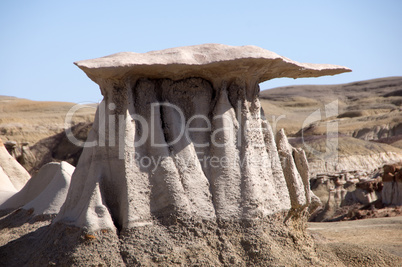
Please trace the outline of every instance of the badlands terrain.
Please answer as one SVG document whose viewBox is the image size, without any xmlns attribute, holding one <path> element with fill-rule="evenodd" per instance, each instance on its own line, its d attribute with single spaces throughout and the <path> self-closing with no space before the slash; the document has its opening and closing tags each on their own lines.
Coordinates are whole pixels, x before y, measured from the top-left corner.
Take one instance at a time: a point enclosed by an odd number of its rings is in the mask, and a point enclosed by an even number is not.
<svg viewBox="0 0 402 267">
<path fill-rule="evenodd" d="M 310 222 L 307 228 L 317 246 L 313 248 L 320 254 L 334 253 L 348 266 L 390 266 L 398 262 L 402 264 L 395 256 L 402 257 L 402 212 L 399 206 L 389 206 L 381 203 L 382 192 L 365 188 L 373 185 L 373 178 L 383 177 L 387 172 L 383 170 L 384 165 L 402 162 L 402 77 L 390 77 L 339 85 L 296 86 L 260 91 L 260 100 L 267 119 L 271 124 L 275 132 L 283 127 L 292 145 L 305 149 L 310 166 L 310 175 L 313 192 L 320 198 L 322 205 L 310 220 L 321 222 Z M 60 102 L 39 102 L 0 95 L 0 137 L 6 145 L 8 141 L 14 141 L 14 151 L 22 164 L 31 173 L 36 173 L 42 165 L 52 161 L 66 161 L 75 166 L 81 153 L 80 149 L 69 144 L 63 133 L 65 114 L 76 104 Z M 19 257 L 12 252 L 15 247 L 26 246 L 29 239 L 39 238 L 44 227 L 49 224 L 51 217 L 32 218 L 29 222 L 17 220 L 21 214 L 16 213 L 11 215 L 0 214 L 0 252 L 0 256 L 8 255 Z M 81 248 L 91 244 L 111 242 L 111 253 L 117 253 L 118 242 L 106 232 L 92 233 L 83 233 L 69 228 L 62 232 L 56 232 L 55 235 L 81 235 Z M 92 105 L 78 110 L 72 121 L 73 131 L 80 140 L 85 140 L 93 121 L 95 109 Z M 23 156 L 23 147 L 27 147 L 31 157 L 28 162 Z M 360 253 L 362 246 L 368 251 L 372 251 L 372 257 Z M 202 226 L 199 230 L 196 225 L 193 232 L 185 234 L 197 236 L 197 231 L 204 231 Z M 86 250 L 75 252 L 84 258 Z M 219 238 L 226 239 L 224 231 Z M 110 265 L 123 264 L 111 261 Z M 372 219 L 356 220 L 363 218 L 376 218 Z M 24 239 L 18 238 L 26 234 Z M 214 242 L 213 237 L 208 237 Z"/>
<path fill-rule="evenodd" d="M 361 211 L 363 206 L 375 201 L 379 201 L 379 191 L 369 193 L 363 189 L 355 191 L 356 187 L 365 188 L 372 178 L 377 178 L 384 175 L 383 167 L 385 164 L 402 162 L 402 77 L 389 77 L 336 85 L 305 85 L 276 88 L 260 92 L 261 104 L 266 113 L 266 117 L 276 129 L 284 128 L 292 145 L 304 149 L 309 160 L 311 184 L 313 190 L 323 203 L 327 203 L 327 211 L 316 218 L 317 220 L 346 219 L 351 211 L 342 206 L 350 207 L 345 203 L 355 203 L 357 198 L 362 206 L 354 208 L 366 216 L 368 211 Z M 371 217 L 380 216 L 394 216 L 401 213 L 398 207 L 382 214 L 374 212 Z M 353 179 L 357 179 L 358 183 L 353 184 Z"/>
</svg>

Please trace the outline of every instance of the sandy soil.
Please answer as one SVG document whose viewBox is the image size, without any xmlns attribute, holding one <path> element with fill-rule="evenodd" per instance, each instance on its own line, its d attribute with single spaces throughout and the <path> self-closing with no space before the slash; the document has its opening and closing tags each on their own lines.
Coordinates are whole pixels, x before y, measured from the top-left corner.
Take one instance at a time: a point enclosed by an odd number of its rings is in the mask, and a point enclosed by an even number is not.
<svg viewBox="0 0 402 267">
<path fill-rule="evenodd" d="M 353 221 L 331 222 L 308 223 L 308 230 L 312 235 L 316 237 L 317 242 L 322 243 L 344 243 L 358 245 L 363 245 L 371 247 L 375 249 L 379 248 L 402 258 L 402 216 L 397 217 L 365 219 Z M 321 235 L 322 239 L 317 233 Z"/>
</svg>

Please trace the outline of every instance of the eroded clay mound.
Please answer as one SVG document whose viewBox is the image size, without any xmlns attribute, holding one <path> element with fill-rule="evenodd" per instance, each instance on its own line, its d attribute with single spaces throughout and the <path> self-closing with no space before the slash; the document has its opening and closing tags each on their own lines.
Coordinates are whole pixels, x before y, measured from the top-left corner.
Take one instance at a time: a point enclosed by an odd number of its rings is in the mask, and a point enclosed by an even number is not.
<svg viewBox="0 0 402 267">
<path fill-rule="evenodd" d="M 70 183 L 71 176 L 75 168 L 66 162 L 57 163 L 53 162 L 54 163 L 49 163 L 43 166 L 36 175 L 32 177 L 22 189 L 0 203 L 0 210 L 13 210 L 21 208 L 25 210 L 31 210 L 34 215 L 39 215 L 44 214 L 48 215 L 53 214 L 57 214 L 65 201 Z"/>
<path fill-rule="evenodd" d="M 93 130 L 87 142 L 99 141 L 99 137 L 105 129 L 101 129 L 101 124 L 105 125 L 107 133 L 112 122 L 123 119 L 124 133 L 114 132 L 116 140 L 106 138 L 104 147 L 96 146 L 84 150 L 76 169 L 66 205 L 57 218 L 74 221 L 76 224 L 93 228 L 112 227 L 107 223 L 116 222 L 118 226 L 129 227 L 152 223 L 152 216 L 163 217 L 173 214 L 186 217 L 197 217 L 213 220 L 217 218 L 235 220 L 244 218 L 251 219 L 289 209 L 290 204 L 289 194 L 278 155 L 272 131 L 261 117 L 258 99 L 254 97 L 247 101 L 246 88 L 238 90 L 247 85 L 232 83 L 230 86 L 215 90 L 208 81 L 200 78 L 191 78 L 179 81 L 140 79 L 133 88 L 122 88 L 118 96 L 114 90 L 105 98 L 104 107 L 114 104 L 118 107 L 114 110 L 106 109 L 107 115 L 102 117 L 98 112 Z M 191 128 L 184 129 L 189 123 Z"/>
</svg>

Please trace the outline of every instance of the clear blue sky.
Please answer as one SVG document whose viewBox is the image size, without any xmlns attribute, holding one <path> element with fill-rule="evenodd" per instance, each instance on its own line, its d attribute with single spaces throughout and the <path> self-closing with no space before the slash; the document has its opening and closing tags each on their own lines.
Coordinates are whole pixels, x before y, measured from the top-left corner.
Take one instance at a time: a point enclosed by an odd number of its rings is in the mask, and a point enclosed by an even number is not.
<svg viewBox="0 0 402 267">
<path fill-rule="evenodd" d="M 8 95 L 37 100 L 48 100 L 78 102 L 99 102 L 102 98 L 98 86 L 73 64 L 74 61 L 99 57 L 122 51 L 143 52 L 173 47 L 207 43 L 221 43 L 231 45 L 256 45 L 300 62 L 339 64 L 352 68 L 354 72 L 333 76 L 305 79 L 275 79 L 261 84 L 261 89 L 265 89 L 294 84 L 334 84 L 390 76 L 402 76 L 402 1 L 394 0 L 372 1 L 368 0 L 270 1 L 221 1 L 217 0 L 191 1 L 123 1 L 81 0 L 59 1 L 1 0 L 0 8 L 0 95 Z"/>
</svg>

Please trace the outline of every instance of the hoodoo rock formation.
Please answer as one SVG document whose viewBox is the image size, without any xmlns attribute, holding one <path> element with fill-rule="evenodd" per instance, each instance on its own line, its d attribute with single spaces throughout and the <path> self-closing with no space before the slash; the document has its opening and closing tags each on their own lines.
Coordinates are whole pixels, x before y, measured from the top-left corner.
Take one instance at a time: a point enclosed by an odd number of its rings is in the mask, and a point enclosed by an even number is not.
<svg viewBox="0 0 402 267">
<path fill-rule="evenodd" d="M 97 59 L 80 61 L 75 64 L 99 85 L 104 98 L 98 109 L 93 127 L 72 179 L 66 201 L 55 220 L 92 230 L 111 228 L 125 229 L 152 224 L 170 218 L 199 219 L 211 221 L 229 221 L 254 220 L 309 204 L 310 193 L 305 173 L 301 168 L 304 154 L 296 153 L 297 162 L 295 163 L 285 135 L 281 134 L 278 145 L 282 147 L 283 157 L 279 154 L 273 133 L 262 112 L 258 98 L 260 82 L 279 77 L 297 78 L 339 74 L 350 70 L 344 67 L 332 65 L 299 63 L 254 46 L 235 47 L 217 44 L 207 44 L 143 53 L 120 53 Z"/>
<path fill-rule="evenodd" d="M 262 111 L 258 97 L 260 82 L 279 77 L 315 77 L 351 71 L 341 66 L 297 63 L 266 50 L 252 46 L 237 47 L 215 44 L 207 44 L 145 53 L 121 53 L 97 59 L 82 61 L 76 63 L 88 76 L 99 85 L 104 98 L 97 111 L 93 125 L 76 168 L 65 163 L 45 165 L 21 191 L 3 203 L 9 208 L 22 207 L 0 218 L 0 234 L 14 235 L 14 225 L 19 225 L 23 233 L 0 248 L 1 265 L 10 266 L 92 266 L 96 265 L 109 266 L 281 266 L 295 265 L 343 266 L 349 262 L 341 256 L 353 254 L 349 247 L 327 244 L 316 245 L 306 230 L 307 213 L 312 211 L 316 197 L 310 192 L 308 163 L 302 150 L 291 147 L 283 130 L 275 136 Z M 353 251 L 359 251 L 368 265 L 401 265 L 399 260 L 372 250 L 368 252 L 352 247 Z M 84 143 L 67 133 L 72 143 L 79 145 Z"/>
<path fill-rule="evenodd" d="M 402 164 L 384 165 L 384 173 L 382 178 L 383 184 L 383 189 L 381 193 L 382 197 L 382 202 L 387 205 L 402 205 Z"/>
</svg>

